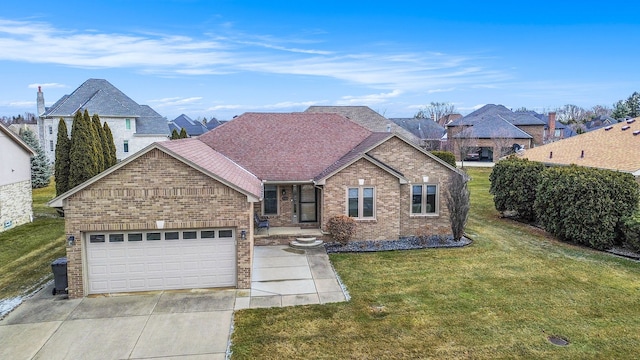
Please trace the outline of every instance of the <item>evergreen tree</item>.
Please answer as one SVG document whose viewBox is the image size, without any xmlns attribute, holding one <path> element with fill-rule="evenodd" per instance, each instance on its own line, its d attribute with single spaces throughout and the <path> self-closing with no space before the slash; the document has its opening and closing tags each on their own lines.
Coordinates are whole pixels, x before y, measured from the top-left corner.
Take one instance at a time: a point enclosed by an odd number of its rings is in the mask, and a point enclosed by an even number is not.
<svg viewBox="0 0 640 360">
<path fill-rule="evenodd" d="M 174 130 L 172 131 L 170 139 L 172 140 L 179 139 L 180 137 L 180 136 L 177 130 L 176 129 L 172 129 Z"/>
<path fill-rule="evenodd" d="M 31 158 L 31 182 L 32 188 L 40 188 L 48 186 L 50 182 L 51 172 L 51 168 L 46 155 L 34 133 L 27 129 L 26 131 L 22 132 L 21 137 L 37 154 Z"/>
<path fill-rule="evenodd" d="M 103 129 L 107 146 L 104 148 L 105 154 L 105 163 L 107 164 L 107 168 L 112 166 L 116 164 L 117 162 L 116 150 L 114 141 L 112 133 L 106 121 L 103 126 Z"/>
<path fill-rule="evenodd" d="M 92 117 L 92 123 L 96 138 L 95 144 L 96 150 L 96 158 L 98 173 L 102 172 L 107 168 L 106 161 L 104 157 L 104 137 L 105 139 L 103 128 L 100 121 L 98 114 L 94 114 Z"/>
<path fill-rule="evenodd" d="M 86 119 L 79 110 L 74 117 L 71 134 L 70 155 L 69 188 L 72 188 L 96 175 L 97 173 L 96 168 L 94 139 L 92 130 L 93 128 L 87 113 Z"/>
<path fill-rule="evenodd" d="M 188 136 L 186 131 L 183 127 L 180 132 L 180 134 L 179 138 L 187 138 Z"/>
<path fill-rule="evenodd" d="M 57 139 L 57 143 L 55 153 L 55 171 L 56 191 L 56 195 L 59 195 L 69 190 L 69 179 L 70 161 L 69 157 L 70 145 L 70 140 L 68 137 L 68 132 L 66 122 L 61 118 L 59 121 Z"/>
<path fill-rule="evenodd" d="M 98 155 L 98 149 L 96 145 L 99 141 L 97 133 L 94 125 L 87 109 L 85 109 L 83 114 L 83 118 L 89 130 L 90 135 L 91 149 L 92 150 L 91 159 L 93 163 L 93 167 L 96 175 L 101 172 L 100 162 Z"/>
</svg>

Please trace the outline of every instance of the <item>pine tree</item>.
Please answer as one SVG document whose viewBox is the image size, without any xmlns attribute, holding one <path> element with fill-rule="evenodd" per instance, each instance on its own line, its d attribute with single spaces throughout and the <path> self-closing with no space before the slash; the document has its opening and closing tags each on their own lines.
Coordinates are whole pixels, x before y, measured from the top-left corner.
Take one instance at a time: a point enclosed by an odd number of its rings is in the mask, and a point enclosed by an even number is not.
<svg viewBox="0 0 640 360">
<path fill-rule="evenodd" d="M 50 182 L 51 172 L 51 168 L 47 158 L 36 136 L 32 131 L 27 129 L 26 131 L 22 132 L 21 137 L 31 148 L 35 150 L 36 155 L 31 158 L 31 182 L 32 188 L 40 188 L 48 186 Z"/>
<path fill-rule="evenodd" d="M 104 157 L 104 132 L 98 114 L 94 114 L 92 118 L 92 123 L 96 138 L 95 140 L 96 154 L 97 169 L 99 173 L 103 171 L 107 168 L 106 161 Z"/>
<path fill-rule="evenodd" d="M 58 126 L 57 143 L 55 153 L 55 171 L 56 191 L 56 195 L 59 195 L 69 190 L 69 177 L 70 163 L 69 159 L 70 153 L 70 140 L 68 137 L 68 132 L 66 122 L 61 118 Z"/>
<path fill-rule="evenodd" d="M 109 159 L 107 160 L 104 161 L 107 163 L 107 168 L 112 166 L 116 164 L 117 160 L 115 144 L 114 142 L 112 133 L 107 123 L 105 121 L 103 128 L 107 145 L 104 149 L 105 153 L 105 159 Z"/>
<path fill-rule="evenodd" d="M 179 138 L 187 138 L 188 136 L 186 131 L 185 128 L 182 128 L 179 135 Z"/>
<path fill-rule="evenodd" d="M 91 155 L 91 160 L 93 163 L 93 168 L 96 174 L 101 172 L 99 159 L 98 154 L 98 149 L 96 145 L 98 141 L 98 136 L 90 115 L 87 109 L 85 109 L 83 115 L 83 119 L 86 124 L 90 134 L 90 143 L 92 152 Z"/>
<path fill-rule="evenodd" d="M 180 136 L 177 130 L 176 129 L 172 129 L 174 130 L 172 131 L 170 139 L 172 140 L 179 139 L 180 137 Z"/>
<path fill-rule="evenodd" d="M 86 119 L 79 110 L 74 117 L 71 134 L 70 155 L 69 188 L 72 188 L 91 178 L 97 174 L 94 157 L 95 151 L 95 147 L 93 143 L 92 125 L 87 115 Z"/>
</svg>

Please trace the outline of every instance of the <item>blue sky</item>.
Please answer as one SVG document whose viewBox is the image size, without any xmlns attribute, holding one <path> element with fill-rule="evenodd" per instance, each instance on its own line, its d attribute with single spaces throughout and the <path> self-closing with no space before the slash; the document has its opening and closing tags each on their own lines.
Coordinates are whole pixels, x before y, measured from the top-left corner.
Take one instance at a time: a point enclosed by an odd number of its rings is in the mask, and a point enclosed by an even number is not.
<svg viewBox="0 0 640 360">
<path fill-rule="evenodd" d="M 500 1 L 279 1 L 122 0 L 100 1 L 30 1 L 4 1 L 0 6 L 0 115 L 10 116 L 35 111 L 37 86 L 42 85 L 47 107 L 89 78 L 105 78 L 139 104 L 149 105 L 170 120 L 183 113 L 193 118 L 216 116 L 221 121 L 248 111 L 275 112 L 302 111 L 311 105 L 366 105 L 388 117 L 411 117 L 420 107 L 433 101 L 453 103 L 463 115 L 489 102 L 513 108 L 524 107 L 542 112 L 571 103 L 588 109 L 595 105 L 608 106 L 640 90 L 640 35 L 639 4 L 626 1 L 552 1 L 522 2 Z"/>
</svg>

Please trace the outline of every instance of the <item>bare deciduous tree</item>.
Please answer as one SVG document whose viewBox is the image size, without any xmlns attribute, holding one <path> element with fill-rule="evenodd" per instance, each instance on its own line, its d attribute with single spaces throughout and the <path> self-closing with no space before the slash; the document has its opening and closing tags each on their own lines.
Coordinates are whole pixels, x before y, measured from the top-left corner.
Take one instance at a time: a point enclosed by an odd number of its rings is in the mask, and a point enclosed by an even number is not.
<svg viewBox="0 0 640 360">
<path fill-rule="evenodd" d="M 438 120 L 447 115 L 455 113 L 456 110 L 454 105 L 452 103 L 438 102 L 431 102 L 431 103 L 418 111 L 414 116 L 414 118 L 423 119 L 430 118 L 437 122 Z"/>
<path fill-rule="evenodd" d="M 446 199 L 449 212 L 452 233 L 454 241 L 459 241 L 464 234 L 464 229 L 467 221 L 470 208 L 470 193 L 467 187 L 468 178 L 465 174 L 451 173 L 449 184 L 446 194 Z"/>
<path fill-rule="evenodd" d="M 478 137 L 474 133 L 472 126 L 465 126 L 464 129 L 454 136 L 454 138 L 448 140 L 453 142 L 454 151 L 458 154 L 460 159 L 462 168 L 464 168 L 464 161 L 470 153 L 476 152 L 478 149 Z"/>
<path fill-rule="evenodd" d="M 565 124 L 578 123 L 583 123 L 589 118 L 590 112 L 578 106 L 570 104 L 568 104 L 556 110 L 557 115 L 557 119 L 561 122 Z"/>
<path fill-rule="evenodd" d="M 497 153 L 499 159 L 510 154 L 513 153 L 513 145 L 515 141 L 509 134 L 506 130 L 501 128 L 492 133 L 492 138 L 494 145 L 494 153 Z"/>
</svg>

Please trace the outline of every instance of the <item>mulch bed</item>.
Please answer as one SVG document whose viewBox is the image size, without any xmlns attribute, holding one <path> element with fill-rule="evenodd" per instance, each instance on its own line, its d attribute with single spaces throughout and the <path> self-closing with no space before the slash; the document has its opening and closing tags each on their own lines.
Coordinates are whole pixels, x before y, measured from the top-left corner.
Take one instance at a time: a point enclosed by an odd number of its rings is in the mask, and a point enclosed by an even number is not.
<svg viewBox="0 0 640 360">
<path fill-rule="evenodd" d="M 393 251 L 398 250 L 407 250 L 431 248 L 445 248 L 462 247 L 473 243 L 470 239 L 463 237 L 458 241 L 454 241 L 452 237 L 440 236 L 435 235 L 428 237 L 410 237 L 397 240 L 382 240 L 374 241 L 370 240 L 364 241 L 353 241 L 343 244 L 336 242 L 332 242 L 324 243 L 327 253 L 363 252 Z"/>
</svg>

